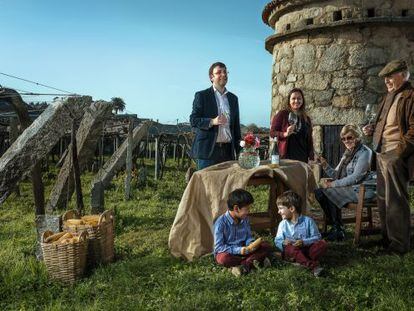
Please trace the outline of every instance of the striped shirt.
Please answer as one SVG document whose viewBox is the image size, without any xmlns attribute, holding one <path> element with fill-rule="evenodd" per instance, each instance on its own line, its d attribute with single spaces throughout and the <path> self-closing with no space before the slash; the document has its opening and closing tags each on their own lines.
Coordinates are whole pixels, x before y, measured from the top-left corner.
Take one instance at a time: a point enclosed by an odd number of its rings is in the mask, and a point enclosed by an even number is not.
<svg viewBox="0 0 414 311">
<path fill-rule="evenodd" d="M 277 233 L 274 241 L 277 248 L 283 251 L 283 240 L 287 239 L 293 242 L 297 240 L 303 240 L 303 244 L 306 246 L 314 243 L 320 240 L 321 236 L 314 220 L 307 216 L 301 215 L 296 223 L 292 223 L 292 222 L 286 219 L 282 220 L 279 224 Z"/>
<path fill-rule="evenodd" d="M 251 234 L 250 223 L 248 219 L 243 219 L 238 223 L 235 222 L 228 211 L 219 217 L 216 221 L 214 225 L 214 239 L 215 243 L 214 248 L 214 255 L 224 252 L 236 255 L 241 255 L 241 248 L 250 244 L 255 240 Z"/>
</svg>

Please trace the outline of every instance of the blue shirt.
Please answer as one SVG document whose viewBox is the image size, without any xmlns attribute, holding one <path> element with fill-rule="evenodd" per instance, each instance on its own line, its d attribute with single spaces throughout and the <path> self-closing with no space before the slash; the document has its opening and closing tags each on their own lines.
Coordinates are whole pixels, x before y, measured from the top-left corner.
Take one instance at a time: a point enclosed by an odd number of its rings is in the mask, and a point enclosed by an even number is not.
<svg viewBox="0 0 414 311">
<path fill-rule="evenodd" d="M 274 241 L 277 248 L 283 251 L 283 241 L 286 239 L 294 241 L 299 240 L 303 240 L 303 245 L 309 245 L 318 241 L 321 239 L 321 236 L 314 220 L 308 216 L 300 215 L 296 224 L 288 220 L 282 220 L 279 224 L 277 233 Z"/>
<path fill-rule="evenodd" d="M 248 245 L 254 241 L 251 234 L 250 223 L 248 219 L 243 219 L 238 223 L 235 222 L 228 211 L 219 217 L 216 221 L 214 225 L 214 239 L 215 243 L 214 248 L 214 254 L 225 252 L 235 255 L 241 255 L 241 248 Z"/>
</svg>

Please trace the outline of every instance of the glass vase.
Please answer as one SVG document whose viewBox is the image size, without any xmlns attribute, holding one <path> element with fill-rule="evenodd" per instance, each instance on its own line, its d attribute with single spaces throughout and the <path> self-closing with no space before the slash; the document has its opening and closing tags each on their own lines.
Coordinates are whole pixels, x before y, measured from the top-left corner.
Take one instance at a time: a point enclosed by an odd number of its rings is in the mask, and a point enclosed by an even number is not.
<svg viewBox="0 0 414 311">
<path fill-rule="evenodd" d="M 240 166 L 241 167 L 247 169 L 258 167 L 260 163 L 260 158 L 258 152 L 253 148 L 243 148 L 240 153 L 239 156 L 238 162 Z"/>
</svg>

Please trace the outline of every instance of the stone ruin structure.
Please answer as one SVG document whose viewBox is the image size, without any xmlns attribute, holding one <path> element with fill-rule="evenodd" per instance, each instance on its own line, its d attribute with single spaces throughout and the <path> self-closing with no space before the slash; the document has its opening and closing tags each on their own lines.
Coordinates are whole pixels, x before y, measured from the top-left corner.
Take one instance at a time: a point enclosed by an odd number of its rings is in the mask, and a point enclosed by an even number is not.
<svg viewBox="0 0 414 311">
<path fill-rule="evenodd" d="M 367 104 L 376 104 L 385 92 L 384 82 L 377 75 L 384 65 L 391 60 L 404 57 L 413 73 L 414 55 L 414 0 L 274 0 L 265 6 L 262 17 L 264 22 L 275 30 L 274 34 L 268 37 L 265 42 L 266 49 L 273 55 L 272 86 L 272 117 L 285 105 L 288 92 L 295 87 L 303 88 L 308 112 L 314 123 L 315 150 L 321 152 L 327 143 L 327 138 L 334 128 L 337 134 L 340 126 L 349 123 L 363 124 L 364 120 L 364 110 Z M 331 143 L 339 144 L 337 135 Z"/>
</svg>

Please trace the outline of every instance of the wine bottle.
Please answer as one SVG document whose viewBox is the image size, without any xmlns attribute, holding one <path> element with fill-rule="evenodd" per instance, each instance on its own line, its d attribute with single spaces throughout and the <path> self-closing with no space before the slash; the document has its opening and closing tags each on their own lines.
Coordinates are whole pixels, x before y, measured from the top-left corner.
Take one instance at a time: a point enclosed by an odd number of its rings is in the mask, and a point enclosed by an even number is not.
<svg viewBox="0 0 414 311">
<path fill-rule="evenodd" d="M 275 166 L 273 167 L 279 166 L 280 162 L 280 159 L 278 147 L 277 137 L 276 136 L 273 140 L 273 146 L 271 154 L 271 166 Z"/>
</svg>

